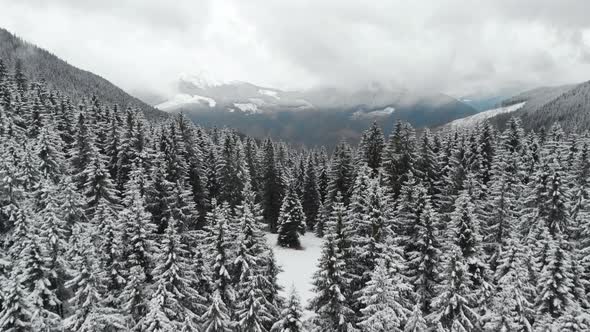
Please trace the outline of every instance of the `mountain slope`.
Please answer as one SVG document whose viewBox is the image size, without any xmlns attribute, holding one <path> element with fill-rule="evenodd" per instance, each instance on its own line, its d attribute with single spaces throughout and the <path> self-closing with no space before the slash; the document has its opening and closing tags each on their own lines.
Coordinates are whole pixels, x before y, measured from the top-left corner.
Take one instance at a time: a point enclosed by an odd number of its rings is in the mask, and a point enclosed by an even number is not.
<svg viewBox="0 0 590 332">
<path fill-rule="evenodd" d="M 563 126 L 571 130 L 581 130 L 590 128 L 590 117 L 588 113 L 590 109 L 590 82 L 585 82 L 580 84 L 566 85 L 551 87 L 543 87 L 527 91 L 508 99 L 503 102 L 503 106 L 508 106 L 524 102 L 526 102 L 523 107 L 512 113 L 506 114 L 499 114 L 489 120 L 501 129 L 511 116 L 521 117 L 523 126 L 527 129 L 537 130 L 543 127 L 550 127 L 553 123 L 558 122 Z"/>
<path fill-rule="evenodd" d="M 534 129 L 544 127 L 548 127 L 555 123 L 560 123 L 563 128 L 567 130 L 580 131 L 586 130 L 590 128 L 590 80 L 577 86 L 567 91 L 538 108 L 535 112 L 523 114 L 522 118 L 526 128 L 530 128 Z"/>
<path fill-rule="evenodd" d="M 445 125 L 445 127 L 457 128 L 466 127 L 472 127 L 488 119 L 501 114 L 512 113 L 522 108 L 526 105 L 526 102 L 519 102 L 521 103 L 512 104 L 508 106 L 504 106 L 489 110 L 485 111 L 463 118 L 455 120 Z"/>
<path fill-rule="evenodd" d="M 148 119 L 154 119 L 166 117 L 165 113 L 153 107 L 130 95 L 105 79 L 90 72 L 76 68 L 47 51 L 20 39 L 6 30 L 0 27 L 0 57 L 9 68 L 14 68 L 17 61 L 21 61 L 25 75 L 31 80 L 44 80 L 49 89 L 61 91 L 72 99 L 77 101 L 84 97 L 95 95 L 102 101 L 106 103 L 118 104 L 121 108 L 133 107 L 142 110 Z"/>
<path fill-rule="evenodd" d="M 156 107 L 169 112 L 183 112 L 193 120 L 205 126 L 230 127 L 235 128 L 247 135 L 258 137 L 270 136 L 296 143 L 333 146 L 343 138 L 353 143 L 358 141 L 362 133 L 373 121 L 377 121 L 387 134 L 396 120 L 408 121 L 417 127 L 435 126 L 476 113 L 475 109 L 451 97 L 441 94 L 417 97 L 402 89 L 394 89 L 375 84 L 361 89 L 351 90 L 332 88 L 320 88 L 303 91 L 284 91 L 277 89 L 259 86 L 245 82 L 213 82 L 195 77 L 184 76 L 179 83 L 179 93 Z"/>
</svg>

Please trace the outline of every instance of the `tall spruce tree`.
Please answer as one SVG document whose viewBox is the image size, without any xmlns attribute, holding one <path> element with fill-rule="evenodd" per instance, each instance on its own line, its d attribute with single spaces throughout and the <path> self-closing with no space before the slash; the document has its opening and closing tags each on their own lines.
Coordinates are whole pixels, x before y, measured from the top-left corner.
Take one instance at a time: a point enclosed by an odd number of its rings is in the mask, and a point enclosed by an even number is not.
<svg viewBox="0 0 590 332">
<path fill-rule="evenodd" d="M 417 160 L 415 146 L 415 131 L 409 123 L 398 121 L 393 130 L 383 151 L 382 163 L 383 167 L 383 180 L 388 186 L 394 200 L 400 195 L 402 183 L 406 182 L 409 172 L 414 173 L 415 164 Z"/>
<path fill-rule="evenodd" d="M 280 318 L 273 326 L 271 330 L 273 332 L 304 332 L 303 321 L 303 311 L 298 294 L 293 286 L 290 292 L 287 300 L 281 313 Z"/>
<path fill-rule="evenodd" d="M 365 306 L 361 311 L 362 315 L 359 325 L 363 331 L 372 332 L 399 331 L 403 331 L 403 327 L 410 313 L 405 295 L 409 290 L 409 285 L 401 280 L 400 275 L 392 275 L 386 266 L 385 261 L 380 260 L 375 267 L 370 276 L 370 280 L 362 290 L 362 296 L 358 299 L 363 302 Z"/>
<path fill-rule="evenodd" d="M 429 316 L 429 320 L 432 326 L 437 326 L 444 331 L 478 331 L 481 327 L 480 317 L 475 309 L 475 295 L 472 289 L 472 282 L 469 273 L 467 263 L 461 252 L 460 248 L 453 246 L 446 259 L 444 279 L 438 290 L 438 294 L 434 299 L 432 303 L 433 312 Z"/>
<path fill-rule="evenodd" d="M 306 218 L 306 226 L 309 231 L 313 230 L 318 221 L 318 217 L 321 201 L 320 193 L 318 185 L 316 172 L 314 163 L 311 155 L 308 157 L 305 171 L 303 189 L 303 193 L 301 202 Z"/>
<path fill-rule="evenodd" d="M 345 141 L 341 141 L 336 147 L 331 160 L 328 176 L 327 193 L 327 200 L 329 207 L 335 199 L 338 192 L 342 195 L 342 202 L 346 205 L 348 205 L 352 192 L 352 188 L 354 180 L 354 175 L 352 153 L 351 148 Z"/>
<path fill-rule="evenodd" d="M 375 120 L 372 125 L 365 131 L 364 131 L 359 144 L 360 153 L 361 161 L 367 164 L 368 167 L 372 170 L 373 174 L 377 174 L 382 162 L 382 153 L 385 146 L 383 132 Z"/>
<path fill-rule="evenodd" d="M 275 233 L 278 231 L 278 222 L 283 196 L 283 181 L 280 174 L 276 160 L 273 142 L 268 138 L 263 142 L 261 164 L 263 184 L 262 182 L 262 203 L 264 220 L 269 226 L 270 232 Z"/>
<path fill-rule="evenodd" d="M 306 221 L 305 215 L 294 185 L 294 182 L 291 182 L 284 197 L 278 221 L 279 226 L 277 243 L 283 247 L 299 249 L 301 246 L 299 236 L 304 234 Z"/>
<path fill-rule="evenodd" d="M 347 265 L 350 258 L 350 227 L 347 227 L 345 219 L 346 217 L 341 195 L 337 193 L 329 226 L 329 231 L 326 235 L 322 247 L 322 252 L 318 266 L 318 270 L 314 273 L 313 281 L 315 297 L 310 302 L 309 308 L 317 314 L 314 324 L 320 329 L 338 331 L 354 331 L 356 318 L 354 310 L 350 308 L 350 278 Z"/>
</svg>

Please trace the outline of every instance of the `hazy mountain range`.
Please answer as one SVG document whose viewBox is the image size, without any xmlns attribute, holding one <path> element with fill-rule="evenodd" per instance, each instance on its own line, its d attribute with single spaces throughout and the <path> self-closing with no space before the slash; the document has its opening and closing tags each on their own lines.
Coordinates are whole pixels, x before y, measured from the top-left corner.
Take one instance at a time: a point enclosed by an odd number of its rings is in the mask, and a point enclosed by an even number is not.
<svg viewBox="0 0 590 332">
<path fill-rule="evenodd" d="M 5 30 L 0 29 L 0 57 L 8 67 L 14 67 L 19 60 L 27 77 L 33 80 L 43 80 L 50 89 L 55 89 L 67 95 L 75 101 L 83 96 L 95 95 L 104 101 L 118 105 L 122 108 L 134 107 L 143 111 L 149 119 L 166 118 L 169 113 L 183 112 L 197 123 L 209 127 L 231 127 L 245 134 L 261 138 L 269 136 L 298 144 L 332 146 L 343 138 L 353 143 L 357 141 L 362 133 L 373 121 L 377 121 L 387 134 L 397 119 L 407 121 L 416 127 L 439 127 L 449 123 L 464 126 L 488 120 L 500 127 L 513 115 L 523 118 L 523 126 L 528 129 L 538 129 L 558 122 L 568 129 L 583 130 L 590 127 L 590 82 L 552 87 L 542 87 L 510 96 L 505 94 L 479 97 L 470 96 L 455 98 L 441 93 L 419 94 L 400 87 L 374 83 L 354 90 L 331 87 L 315 88 L 303 91 L 289 91 L 238 81 L 222 82 L 211 79 L 204 75 L 182 75 L 178 81 L 176 94 L 166 99 L 159 96 L 149 96 L 149 100 L 154 106 L 130 95 L 105 79 L 93 73 L 74 67 L 49 52 L 24 41 Z"/>
<path fill-rule="evenodd" d="M 157 104 L 156 108 L 171 112 L 183 112 L 196 121 L 206 126 L 228 126 L 250 135 L 260 137 L 268 135 L 293 142 L 311 145 L 322 144 L 333 145 L 343 138 L 356 142 L 365 128 L 373 121 L 379 122 L 387 133 L 395 121 L 400 120 L 408 121 L 417 127 L 437 126 L 453 120 L 478 113 L 475 108 L 459 100 L 443 94 L 418 95 L 404 89 L 374 83 L 355 90 L 331 87 L 316 88 L 304 91 L 286 91 L 274 88 L 262 87 L 246 82 L 218 82 L 199 76 L 184 75 L 178 80 L 178 93 L 167 101 Z"/>
</svg>

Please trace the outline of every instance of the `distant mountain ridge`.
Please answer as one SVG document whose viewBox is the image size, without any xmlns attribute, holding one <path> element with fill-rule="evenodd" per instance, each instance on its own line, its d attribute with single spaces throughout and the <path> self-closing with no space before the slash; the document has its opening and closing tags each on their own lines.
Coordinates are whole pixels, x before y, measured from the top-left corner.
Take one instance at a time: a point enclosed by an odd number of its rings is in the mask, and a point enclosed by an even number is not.
<svg viewBox="0 0 590 332">
<path fill-rule="evenodd" d="M 140 110 L 150 119 L 167 118 L 167 114 L 126 93 L 126 92 L 100 76 L 73 66 L 47 51 L 25 41 L 4 29 L 0 28 L 0 57 L 9 68 L 14 68 L 17 61 L 21 61 L 24 72 L 28 79 L 35 81 L 44 81 L 50 89 L 59 91 L 76 101 L 81 98 L 94 95 L 104 102 L 108 103 L 117 104 L 122 108 L 132 107 Z"/>
<path fill-rule="evenodd" d="M 520 93 L 501 102 L 501 106 L 494 109 L 481 112 L 477 114 L 449 122 L 442 127 L 447 128 L 472 127 L 486 120 L 493 124 L 501 130 L 511 117 L 520 117 L 524 129 L 537 131 L 543 128 L 547 129 L 556 123 L 560 124 L 564 130 L 582 132 L 590 129 L 590 81 L 578 84 L 572 84 L 548 87 L 540 87 Z"/>
<path fill-rule="evenodd" d="M 522 124 L 525 129 L 536 130 L 549 127 L 555 123 L 560 123 L 564 129 L 576 131 L 582 131 L 590 128 L 590 82 L 583 83 L 557 86 L 553 87 L 542 87 L 524 92 L 508 99 L 503 101 L 502 106 L 508 106 L 525 102 L 523 107 L 511 113 L 499 114 L 489 120 L 500 128 L 513 116 L 522 118 Z"/>
<path fill-rule="evenodd" d="M 190 76 L 184 76 L 179 80 L 178 94 L 155 107 L 170 112 L 183 112 L 195 121 L 205 126 L 232 127 L 248 135 L 256 137 L 270 136 L 296 143 L 333 146 L 343 138 L 353 143 L 359 140 L 361 134 L 373 121 L 377 121 L 387 134 L 396 120 L 408 121 L 417 127 L 437 126 L 452 120 L 478 113 L 474 108 L 452 97 L 442 94 L 435 94 L 424 96 L 415 96 L 410 92 L 401 88 L 391 88 L 376 83 L 354 90 L 326 87 L 312 89 L 304 91 L 286 91 L 274 88 L 264 87 L 246 82 L 217 82 Z"/>
</svg>

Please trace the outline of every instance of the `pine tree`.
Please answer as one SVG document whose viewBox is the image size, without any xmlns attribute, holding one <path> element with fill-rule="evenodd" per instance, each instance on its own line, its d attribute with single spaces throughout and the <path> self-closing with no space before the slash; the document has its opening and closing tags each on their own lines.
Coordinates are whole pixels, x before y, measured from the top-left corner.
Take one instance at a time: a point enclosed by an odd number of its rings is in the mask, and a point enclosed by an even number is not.
<svg viewBox="0 0 590 332">
<path fill-rule="evenodd" d="M 557 239 L 550 241 L 547 263 L 543 268 L 539 277 L 535 305 L 538 316 L 548 315 L 553 318 L 557 318 L 563 315 L 568 309 L 577 304 L 573 294 L 573 277 L 571 271 L 571 257 L 565 245 L 565 241 L 560 237 Z"/>
<path fill-rule="evenodd" d="M 115 213 L 104 200 L 100 200 L 94 216 L 91 222 L 101 236 L 96 240 L 99 251 L 97 251 L 99 267 L 104 274 L 105 284 L 109 291 L 103 296 L 107 304 L 116 307 L 117 303 L 117 299 L 126 282 L 123 269 L 125 263 L 122 256 L 123 252 L 122 233 L 118 227 L 119 220 L 116 219 Z"/>
<path fill-rule="evenodd" d="M 329 207 L 335 199 L 338 192 L 342 195 L 342 202 L 346 205 L 348 205 L 352 191 L 352 187 L 354 182 L 353 164 L 352 153 L 350 146 L 346 142 L 342 141 L 336 147 L 331 162 L 328 175 L 327 193 L 327 197 L 326 197 Z"/>
<path fill-rule="evenodd" d="M 352 241 L 352 258 L 350 263 L 350 272 L 353 281 L 351 285 L 350 290 L 355 297 L 359 297 L 359 292 L 371 278 L 371 273 L 375 268 L 377 261 L 384 253 L 384 247 L 388 233 L 388 217 L 386 209 L 387 204 L 387 200 L 379 183 L 379 179 L 370 179 L 368 189 L 365 193 L 362 218 L 359 224 L 355 225 L 355 235 Z M 362 302 L 357 300 L 353 308 L 357 314 L 362 306 Z"/>
<path fill-rule="evenodd" d="M 273 326 L 271 330 L 273 332 L 303 332 L 304 330 L 302 321 L 303 317 L 303 311 L 301 306 L 299 297 L 294 287 L 292 287 L 289 296 L 281 313 L 280 318 Z"/>
<path fill-rule="evenodd" d="M 241 331 L 262 332 L 266 332 L 267 331 L 263 323 L 274 321 L 267 309 L 268 305 L 262 289 L 263 284 L 260 280 L 260 276 L 254 274 L 250 274 L 240 282 L 240 294 L 238 298 L 238 309 L 236 312 L 237 318 L 237 329 Z"/>
<path fill-rule="evenodd" d="M 129 186 L 125 193 L 125 200 L 127 207 L 120 212 L 120 219 L 123 228 L 122 235 L 124 250 L 124 255 L 126 263 L 126 270 L 131 271 L 133 267 L 139 267 L 142 271 L 147 283 L 152 281 L 152 269 L 154 262 L 154 252 L 156 246 L 152 238 L 152 234 L 155 233 L 155 226 L 150 223 L 150 213 L 146 211 L 143 200 L 138 190 L 133 186 Z"/>
<path fill-rule="evenodd" d="M 415 305 L 411 313 L 408 318 L 403 331 L 406 332 L 424 332 L 428 331 L 428 326 L 426 321 L 420 308 L 420 305 Z"/>
<path fill-rule="evenodd" d="M 407 182 L 403 184 L 396 206 L 394 223 L 393 224 L 393 229 L 399 238 L 400 245 L 404 248 L 404 251 L 408 253 L 416 250 L 416 242 L 417 229 L 420 225 L 420 219 L 429 198 L 425 187 L 410 173 L 407 177 Z"/>
<path fill-rule="evenodd" d="M 259 227 L 262 217 L 259 209 L 255 201 L 255 194 L 251 191 L 249 183 L 246 183 L 243 195 L 244 199 L 240 205 L 236 208 L 236 220 L 240 225 L 240 233 L 238 237 L 239 247 L 237 256 L 233 263 L 234 267 L 234 273 L 237 278 L 236 282 L 245 280 L 252 275 L 256 276 L 260 273 L 264 263 L 262 255 L 266 247 L 266 243 L 262 233 Z"/>
<path fill-rule="evenodd" d="M 305 232 L 305 225 L 306 221 L 304 212 L 294 187 L 293 182 L 289 187 L 283 201 L 278 221 L 279 228 L 278 233 L 279 233 L 277 242 L 279 246 L 298 249 L 301 248 L 299 238 L 299 234 L 303 235 Z"/>
<path fill-rule="evenodd" d="M 45 265 L 40 246 L 38 245 L 36 237 L 32 236 L 25 240 L 25 251 L 19 262 L 22 270 L 22 284 L 27 292 L 30 303 L 31 317 L 32 327 L 36 330 L 50 330 L 60 328 L 61 322 L 61 317 L 56 313 L 61 302 L 58 298 L 54 289 L 51 289 L 51 283 L 48 277 L 49 272 Z"/>
<path fill-rule="evenodd" d="M 264 220 L 269 226 L 270 233 L 276 233 L 278 230 L 278 220 L 280 213 L 281 205 L 283 194 L 283 185 L 276 162 L 273 142 L 267 138 L 263 144 L 261 165 L 262 171 L 262 177 L 263 181 L 262 186 L 262 203 Z"/>
<path fill-rule="evenodd" d="M 171 200 L 173 184 L 167 180 L 168 176 L 164 169 L 162 164 L 156 164 L 151 179 L 150 183 L 146 191 L 146 196 L 145 200 L 146 204 L 146 210 L 151 213 L 152 222 L 157 228 L 157 234 L 163 234 L 167 228 L 167 224 L 166 224 L 170 217 L 172 212 L 172 204 Z"/>
<path fill-rule="evenodd" d="M 327 208 L 320 200 L 318 211 L 317 220 L 314 227 L 314 233 L 317 237 L 322 238 L 323 238 L 326 232 L 326 225 L 329 214 L 327 210 Z"/>
<path fill-rule="evenodd" d="M 414 169 L 416 160 L 415 139 L 415 134 L 414 130 L 410 124 L 401 121 L 396 123 L 394 130 L 393 130 L 383 151 L 382 163 L 383 167 L 383 179 L 392 193 L 394 201 L 400 194 L 402 184 L 408 179 L 406 177 L 410 172 L 415 173 Z"/>
<path fill-rule="evenodd" d="M 119 203 L 119 193 L 116 189 L 104 164 L 102 155 L 94 148 L 89 167 L 83 171 L 84 177 L 86 181 L 83 188 L 84 193 L 86 197 L 86 213 L 89 217 L 93 216 L 95 210 L 102 199 L 106 201 L 113 207 L 118 207 Z"/>
<path fill-rule="evenodd" d="M 551 235 L 561 234 L 570 235 L 571 227 L 571 223 L 568 206 L 569 196 L 562 181 L 562 172 L 558 163 L 555 159 L 551 165 L 552 173 L 548 180 L 547 202 L 545 202 L 546 220 L 549 231 Z"/>
<path fill-rule="evenodd" d="M 571 199 L 571 209 L 570 213 L 574 232 L 573 236 L 575 240 L 578 240 L 581 234 L 583 226 L 583 220 L 586 219 L 590 212 L 590 207 L 587 200 L 590 199 L 590 183 L 587 182 L 590 177 L 590 158 L 588 148 L 588 144 L 584 143 L 579 154 L 574 161 L 572 166 L 573 178 L 573 183 Z"/>
<path fill-rule="evenodd" d="M 34 148 L 32 144 L 27 144 L 24 148 L 20 153 L 22 154 L 20 162 L 18 164 L 19 176 L 24 190 L 28 192 L 32 192 L 36 190 L 41 177 L 41 174 L 39 170 L 40 162 L 33 148 Z"/>
<path fill-rule="evenodd" d="M 37 142 L 36 150 L 40 161 L 39 170 L 43 177 L 50 179 L 56 184 L 61 175 L 64 173 L 64 167 L 65 161 L 62 152 L 61 142 L 52 128 L 47 125 L 40 132 Z"/>
<path fill-rule="evenodd" d="M 76 182 L 77 188 L 80 189 L 86 184 L 87 180 L 85 171 L 91 163 L 93 158 L 96 154 L 94 143 L 94 138 L 87 122 L 85 115 L 82 112 L 78 117 L 75 131 L 76 131 L 71 154 L 70 163 L 72 167 L 72 173 Z"/>
<path fill-rule="evenodd" d="M 529 258 L 526 252 L 526 248 L 516 239 L 511 239 L 506 249 L 499 258 L 499 265 L 496 272 L 497 288 L 492 303 L 493 303 L 492 310 L 488 313 L 486 318 L 485 329 L 491 331 L 532 331 L 532 324 L 534 316 L 533 305 L 531 301 L 534 296 L 534 287 L 530 283 L 530 277 L 526 267 L 526 262 Z"/>
<path fill-rule="evenodd" d="M 220 191 L 218 197 L 219 202 L 227 202 L 232 206 L 237 205 L 243 198 L 241 196 L 245 182 L 250 179 L 241 144 L 238 138 L 231 133 L 226 133 L 222 144 L 216 169 L 217 182 L 219 185 Z"/>
<path fill-rule="evenodd" d="M 367 129 L 363 134 L 359 143 L 360 155 L 362 162 L 366 163 L 369 168 L 371 169 L 373 174 L 377 174 L 378 171 L 381 166 L 382 157 L 382 153 L 385 145 L 383 133 L 381 129 L 378 125 L 376 121 L 374 121 L 370 128 Z"/>
<path fill-rule="evenodd" d="M 212 210 L 209 215 L 211 226 L 215 239 L 211 249 L 211 257 L 214 259 L 212 281 L 214 290 L 220 298 L 220 306 L 223 306 L 231 314 L 232 310 L 226 306 L 232 305 L 236 298 L 235 291 L 233 287 L 232 278 L 230 274 L 231 268 L 229 253 L 230 243 L 227 224 L 228 222 L 225 209 L 221 208 L 217 205 L 215 199 L 212 202 Z"/>
<path fill-rule="evenodd" d="M 483 241 L 484 248 L 488 255 L 491 269 L 495 270 L 497 264 L 496 262 L 501 252 L 502 248 L 506 246 L 509 239 L 515 232 L 517 225 L 517 221 L 521 213 L 518 202 L 519 196 L 523 189 L 516 173 L 515 165 L 508 162 L 516 157 L 508 154 L 504 149 L 499 152 L 499 158 L 494 162 L 489 193 L 483 207 L 475 213 L 481 214 Z"/>
<path fill-rule="evenodd" d="M 146 317 L 146 321 L 139 323 L 146 330 L 150 330 L 149 326 L 153 323 L 149 317 L 166 317 L 165 321 L 169 321 L 171 325 L 178 329 L 185 320 L 196 320 L 196 315 L 194 311 L 196 305 L 205 301 L 192 287 L 192 275 L 189 262 L 186 257 L 188 253 L 186 248 L 181 241 L 176 221 L 173 219 L 168 222 L 168 227 L 162 241 L 162 246 L 153 275 L 156 276 L 154 285 L 155 289 Z M 153 305 L 156 301 L 158 305 Z M 153 310 L 159 311 L 157 314 Z"/>
<path fill-rule="evenodd" d="M 370 280 L 362 290 L 362 296 L 358 299 L 363 302 L 365 306 L 361 311 L 362 315 L 359 325 L 363 331 L 374 332 L 397 331 L 403 331 L 403 326 L 410 313 L 407 307 L 407 302 L 404 298 L 403 293 L 409 292 L 409 287 L 406 283 L 402 282 L 399 276 L 392 276 L 389 272 L 383 260 L 380 260 L 372 271 Z"/>
<path fill-rule="evenodd" d="M 317 182 L 317 178 L 315 168 L 312 157 L 308 155 L 304 179 L 302 201 L 302 205 L 306 218 L 307 229 L 312 231 L 318 221 L 318 217 L 321 200 L 320 194 Z"/>
<path fill-rule="evenodd" d="M 421 137 L 421 142 L 417 154 L 416 166 L 415 167 L 416 175 L 427 189 L 428 194 L 432 197 L 434 197 L 439 194 L 440 189 L 438 186 L 441 180 L 440 171 L 440 164 L 439 157 L 437 153 L 434 138 L 428 128 L 426 128 Z"/>
<path fill-rule="evenodd" d="M 129 269 L 128 275 L 126 277 L 126 284 L 118 299 L 123 313 L 126 317 L 126 319 L 131 327 L 135 327 L 146 314 L 149 306 L 149 300 L 148 293 L 146 289 L 146 277 L 141 267 L 139 266 L 134 266 Z"/>
<path fill-rule="evenodd" d="M 472 290 L 472 284 L 465 259 L 462 255 L 460 248 L 453 247 L 447 259 L 445 270 L 445 278 L 439 288 L 438 294 L 432 303 L 433 312 L 429 316 L 429 321 L 434 325 L 438 324 L 442 328 L 453 331 L 477 331 L 480 327 L 480 318 L 474 307 L 474 302 L 475 298 Z"/>
<path fill-rule="evenodd" d="M 340 248 L 343 244 L 338 237 L 338 225 L 331 225 L 331 229 L 323 244 L 321 257 L 318 265 L 318 269 L 314 275 L 313 281 L 315 297 L 310 301 L 310 309 L 314 311 L 317 315 L 315 322 L 319 329 L 342 332 L 354 331 L 354 320 L 355 322 L 354 311 L 348 305 L 348 300 L 345 295 L 349 285 L 348 277 L 345 274 L 346 268 L 342 250 Z M 338 213 L 338 206 L 343 203 L 337 202 L 334 213 Z"/>
<path fill-rule="evenodd" d="M 71 236 L 74 225 L 87 220 L 84 209 L 84 201 L 83 197 L 76 189 L 74 184 L 71 180 L 71 178 L 66 176 L 61 179 L 57 193 L 59 205 L 59 211 L 61 211 L 62 218 L 65 223 L 64 230 L 65 228 L 65 239 L 68 240 Z"/>
<path fill-rule="evenodd" d="M 232 332 L 231 326 L 232 326 L 229 316 L 228 311 L 219 293 L 219 291 L 215 291 L 211 304 L 209 308 L 202 318 L 203 324 L 203 328 L 205 332 Z"/>
<path fill-rule="evenodd" d="M 155 292 L 153 293 L 149 302 L 147 312 L 144 318 L 138 322 L 136 329 L 140 331 L 155 332 L 163 332 L 180 330 L 180 326 L 179 322 L 170 320 L 169 315 L 172 316 L 176 313 L 166 307 L 170 293 L 163 288 L 166 287 L 162 284 L 158 284 Z"/>
<path fill-rule="evenodd" d="M 265 263 L 264 264 L 264 268 L 262 273 L 263 277 L 261 280 L 266 283 L 262 287 L 268 306 L 269 313 L 274 320 L 269 322 L 265 326 L 269 331 L 272 327 L 272 324 L 278 319 L 279 313 L 279 308 L 281 308 L 284 301 L 283 297 L 280 294 L 283 288 L 278 283 L 278 275 L 282 270 L 276 261 L 273 250 L 268 247 L 266 251 L 263 255 Z"/>
<path fill-rule="evenodd" d="M 211 298 L 213 285 L 211 278 L 211 272 L 208 263 L 203 254 L 204 248 L 192 249 L 194 254 L 192 258 L 191 268 L 193 268 L 191 282 L 193 288 L 200 296 L 199 301 L 195 301 L 194 311 L 199 317 L 203 315 Z"/>
<path fill-rule="evenodd" d="M 180 131 L 177 127 L 176 123 L 172 122 L 166 127 L 161 129 L 160 151 L 163 156 L 163 161 L 168 182 L 180 181 L 184 182 L 187 178 L 188 170 L 187 171 L 188 166 L 185 159 L 185 145 Z"/>
<path fill-rule="evenodd" d="M 414 290 L 420 310 L 426 314 L 430 314 L 430 307 L 431 301 L 436 295 L 437 286 L 441 280 L 441 248 L 442 246 L 437 226 L 438 219 L 428 200 L 426 200 L 415 228 L 415 233 L 412 237 L 415 241 L 413 246 L 414 250 L 407 252 L 408 264 L 407 274 L 410 282 L 414 285 Z"/>
<path fill-rule="evenodd" d="M 74 235 L 77 241 L 72 249 L 76 270 L 72 278 L 65 285 L 72 290 L 73 296 L 69 301 L 72 307 L 72 314 L 65 319 L 64 324 L 66 329 L 78 331 L 91 331 L 115 329 L 125 329 L 125 323 L 122 316 L 114 310 L 105 306 L 101 295 L 103 282 L 96 258 L 96 253 L 92 245 L 88 245 L 91 241 L 91 236 L 92 228 L 83 231 L 77 230 L 78 234 Z"/>
<path fill-rule="evenodd" d="M 19 92 L 22 96 L 28 90 L 27 85 L 27 79 L 24 73 L 24 72 L 22 64 L 22 60 L 18 59 L 17 59 L 15 63 L 14 81 L 15 81 L 18 93 Z"/>
<path fill-rule="evenodd" d="M 29 300 L 26 294 L 18 275 L 18 271 L 14 271 L 11 275 L 10 279 L 6 282 L 2 290 L 2 309 L 0 312 L 0 327 L 3 331 L 18 332 L 25 332 L 32 331 L 33 326 L 31 322 L 33 318 L 32 304 Z"/>
<path fill-rule="evenodd" d="M 179 227 L 184 231 L 195 230 L 197 227 L 198 218 L 197 211 L 191 192 L 186 188 L 184 184 L 177 180 L 173 187 L 169 201 L 171 205 L 171 217 L 175 219 L 179 223 Z"/>
<path fill-rule="evenodd" d="M 458 247 L 467 265 L 469 274 L 475 287 L 485 286 L 486 282 L 486 273 L 487 267 L 481 256 L 481 237 L 479 231 L 479 222 L 474 211 L 474 206 L 471 198 L 467 190 L 462 190 L 455 204 L 455 210 L 452 214 L 451 219 L 451 225 L 449 237 L 453 241 L 453 245 Z"/>
<path fill-rule="evenodd" d="M 50 196 L 45 208 L 39 212 L 39 218 L 37 222 L 39 233 L 39 244 L 43 253 L 45 266 L 47 269 L 47 276 L 51 284 L 49 288 L 55 292 L 62 303 L 68 298 L 65 281 L 67 273 L 68 265 L 65 260 L 67 246 L 66 239 L 68 231 L 66 221 L 60 215 L 60 207 L 54 196 Z M 63 316 L 63 308 L 58 308 L 57 312 Z"/>
</svg>

